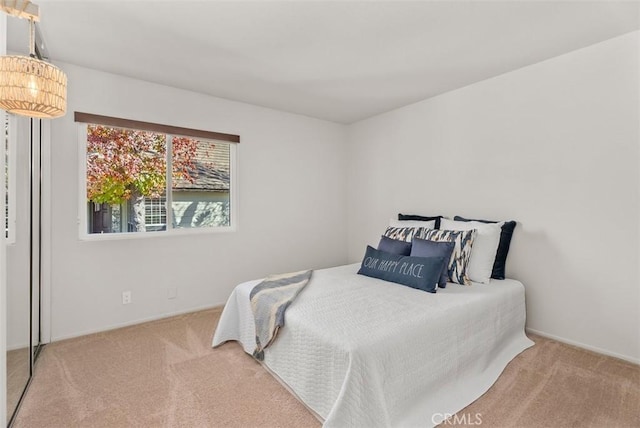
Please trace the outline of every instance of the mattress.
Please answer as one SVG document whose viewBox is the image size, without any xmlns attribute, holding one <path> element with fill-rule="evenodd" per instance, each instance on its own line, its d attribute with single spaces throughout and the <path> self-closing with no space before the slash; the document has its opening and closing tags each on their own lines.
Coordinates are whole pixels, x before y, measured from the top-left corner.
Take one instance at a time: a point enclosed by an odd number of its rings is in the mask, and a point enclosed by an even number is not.
<svg viewBox="0 0 640 428">
<path fill-rule="evenodd" d="M 266 349 L 264 365 L 329 427 L 363 426 L 374 427 L 435 426 L 442 421 L 442 415 L 455 413 L 474 401 L 489 389 L 509 362 L 518 354 L 534 344 L 524 335 L 525 313 L 524 287 L 521 282 L 509 279 L 468 286 L 452 284 L 434 294 L 357 274 L 359 263 L 315 271 L 310 282 L 286 312 L 286 323 L 272 346 Z M 224 308 L 213 338 L 214 347 L 231 340 L 239 341 L 246 352 L 251 354 L 255 347 L 255 328 L 248 295 L 258 280 L 237 285 Z"/>
</svg>

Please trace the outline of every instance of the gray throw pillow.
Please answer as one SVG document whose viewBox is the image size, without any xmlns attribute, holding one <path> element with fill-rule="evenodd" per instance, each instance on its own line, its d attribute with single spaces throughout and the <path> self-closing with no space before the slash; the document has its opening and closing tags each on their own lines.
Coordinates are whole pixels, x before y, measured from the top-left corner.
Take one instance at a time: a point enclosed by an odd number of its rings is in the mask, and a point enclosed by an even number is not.
<svg viewBox="0 0 640 428">
<path fill-rule="evenodd" d="M 436 292 L 437 285 L 443 265 L 447 262 L 443 257 L 430 257 L 426 258 L 405 256 L 388 253 L 377 250 L 370 246 L 368 246 L 358 274 L 389 281 L 432 293 Z"/>
<path fill-rule="evenodd" d="M 446 261 L 443 266 L 438 284 L 439 288 L 445 288 L 448 281 L 448 266 L 455 246 L 454 242 L 444 241 L 440 242 L 414 238 L 412 242 L 410 256 L 415 257 L 443 257 Z"/>
</svg>

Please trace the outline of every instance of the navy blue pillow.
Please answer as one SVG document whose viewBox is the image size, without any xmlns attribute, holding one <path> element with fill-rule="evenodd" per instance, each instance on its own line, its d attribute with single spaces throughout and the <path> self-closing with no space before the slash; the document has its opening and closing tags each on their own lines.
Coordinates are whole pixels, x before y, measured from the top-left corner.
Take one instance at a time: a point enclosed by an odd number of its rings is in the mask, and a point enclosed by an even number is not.
<svg viewBox="0 0 640 428">
<path fill-rule="evenodd" d="M 516 226 L 516 221 L 505 221 L 502 227 L 499 244 L 497 250 L 492 272 L 491 278 L 498 279 L 505 279 L 506 258 L 508 254 L 513 233 Z M 456 215 L 453 220 L 458 221 L 476 221 L 484 223 L 498 223 L 498 221 L 493 221 L 477 219 L 467 219 Z"/>
<path fill-rule="evenodd" d="M 444 257 L 430 257 L 428 258 L 404 256 L 377 250 L 370 246 L 368 246 L 358 274 L 393 282 L 432 293 L 436 293 L 436 288 L 443 265 L 446 264 Z"/>
<path fill-rule="evenodd" d="M 438 242 L 416 238 L 413 238 L 410 256 L 413 257 L 443 257 L 446 261 L 443 266 L 438 283 L 439 288 L 446 288 L 446 284 L 448 280 L 448 267 L 451 256 L 455 246 L 455 242 L 443 241 Z"/>
<path fill-rule="evenodd" d="M 435 224 L 434 228 L 439 230 L 442 216 L 432 216 L 432 217 L 416 215 L 408 215 L 399 213 L 398 216 L 398 220 L 402 221 L 403 220 L 427 221 L 435 220 Z"/>
<path fill-rule="evenodd" d="M 408 256 L 411 252 L 411 242 L 402 241 L 390 238 L 383 235 L 380 241 L 378 246 L 378 250 L 394 254 Z"/>
</svg>

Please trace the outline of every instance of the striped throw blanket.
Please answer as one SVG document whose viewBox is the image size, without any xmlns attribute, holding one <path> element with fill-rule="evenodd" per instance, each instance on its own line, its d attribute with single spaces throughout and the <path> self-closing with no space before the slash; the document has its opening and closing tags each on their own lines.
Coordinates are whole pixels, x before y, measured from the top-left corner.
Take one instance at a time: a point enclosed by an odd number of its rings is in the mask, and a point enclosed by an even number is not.
<svg viewBox="0 0 640 428">
<path fill-rule="evenodd" d="M 264 358 L 264 349 L 273 343 L 280 328 L 284 326 L 285 311 L 310 280 L 312 271 L 309 270 L 269 276 L 253 288 L 250 294 L 251 305 L 255 321 L 256 333 L 256 348 L 252 356 L 261 362 Z"/>
</svg>

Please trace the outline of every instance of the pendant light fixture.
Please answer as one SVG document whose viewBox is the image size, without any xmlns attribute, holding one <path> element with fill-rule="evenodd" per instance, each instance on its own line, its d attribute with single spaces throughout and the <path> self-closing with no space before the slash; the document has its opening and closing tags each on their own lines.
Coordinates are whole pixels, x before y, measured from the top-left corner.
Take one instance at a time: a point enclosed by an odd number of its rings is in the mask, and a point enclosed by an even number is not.
<svg viewBox="0 0 640 428">
<path fill-rule="evenodd" d="M 45 61 L 38 59 L 35 52 L 35 22 L 39 20 L 39 7 L 27 0 L 16 0 L 12 1 L 2 0 L 1 7 L 4 12 L 12 16 L 28 19 L 30 31 L 29 46 L 30 56 L 8 55 L 0 56 L 0 109 L 19 115 L 37 118 L 54 118 L 62 116 L 66 113 L 66 94 L 67 78 L 65 73 L 55 66 Z"/>
</svg>

